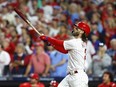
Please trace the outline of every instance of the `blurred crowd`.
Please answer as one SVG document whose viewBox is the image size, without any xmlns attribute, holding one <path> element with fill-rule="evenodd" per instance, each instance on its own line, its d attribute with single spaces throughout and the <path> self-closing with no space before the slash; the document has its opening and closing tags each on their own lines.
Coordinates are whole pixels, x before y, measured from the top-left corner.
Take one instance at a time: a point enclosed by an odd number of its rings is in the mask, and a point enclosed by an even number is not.
<svg viewBox="0 0 116 87">
<path fill-rule="evenodd" d="M 38 34 L 27 24 L 18 16 L 13 9 L 14 7 L 20 10 L 31 23 L 35 26 L 38 31 L 46 35 L 62 40 L 67 40 L 71 38 L 72 38 L 71 32 L 73 27 L 73 24 L 78 22 L 81 21 L 87 22 L 90 26 L 91 28 L 91 32 L 88 38 L 87 45 L 87 53 L 85 66 L 87 74 L 90 76 L 98 76 L 96 77 L 102 76 L 102 74 L 106 71 L 111 71 L 115 76 L 116 74 L 116 0 L 0 0 L 0 76 L 9 75 L 22 75 L 27 76 L 31 73 L 37 73 L 41 76 L 46 77 L 50 76 L 53 77 L 62 77 L 66 76 L 67 72 L 68 55 L 67 54 L 63 54 L 57 51 L 49 45 L 49 43 L 41 41 Z"/>
</svg>

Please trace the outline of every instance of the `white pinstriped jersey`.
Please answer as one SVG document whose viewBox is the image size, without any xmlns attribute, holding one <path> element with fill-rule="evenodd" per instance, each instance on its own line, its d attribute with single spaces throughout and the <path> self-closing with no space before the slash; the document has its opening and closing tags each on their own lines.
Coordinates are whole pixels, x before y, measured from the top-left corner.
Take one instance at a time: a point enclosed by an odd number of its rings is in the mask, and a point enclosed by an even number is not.
<svg viewBox="0 0 116 87">
<path fill-rule="evenodd" d="M 68 73 L 69 71 L 80 70 L 84 70 L 85 69 L 85 65 L 84 65 L 86 57 L 86 43 L 81 40 L 81 38 L 77 38 L 79 39 L 73 39 L 65 41 L 64 40 L 64 45 L 63 43 L 65 50 L 68 50 L 69 58 L 68 65 L 67 70 L 68 68 Z"/>
</svg>

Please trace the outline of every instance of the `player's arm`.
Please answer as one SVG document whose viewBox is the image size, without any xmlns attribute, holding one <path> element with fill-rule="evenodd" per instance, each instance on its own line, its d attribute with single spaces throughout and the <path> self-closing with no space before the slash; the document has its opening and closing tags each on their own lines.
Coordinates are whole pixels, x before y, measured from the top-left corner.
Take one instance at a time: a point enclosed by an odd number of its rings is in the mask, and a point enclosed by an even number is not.
<svg viewBox="0 0 116 87">
<path fill-rule="evenodd" d="M 44 35 L 43 35 L 39 37 L 41 38 L 40 39 L 44 41 L 48 42 L 57 50 L 63 53 L 68 53 L 68 51 L 64 49 L 63 43 L 65 42 L 62 40 L 58 40 L 54 38 L 49 37 Z"/>
</svg>

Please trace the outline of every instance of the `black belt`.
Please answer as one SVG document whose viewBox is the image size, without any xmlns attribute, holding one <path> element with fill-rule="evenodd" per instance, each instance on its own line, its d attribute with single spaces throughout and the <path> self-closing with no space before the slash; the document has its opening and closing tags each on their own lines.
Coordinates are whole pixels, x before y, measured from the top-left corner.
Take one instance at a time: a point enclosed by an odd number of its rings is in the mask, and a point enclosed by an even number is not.
<svg viewBox="0 0 116 87">
<path fill-rule="evenodd" d="M 78 71 L 74 71 L 73 74 L 71 72 L 67 73 L 71 75 L 78 73 Z"/>
</svg>

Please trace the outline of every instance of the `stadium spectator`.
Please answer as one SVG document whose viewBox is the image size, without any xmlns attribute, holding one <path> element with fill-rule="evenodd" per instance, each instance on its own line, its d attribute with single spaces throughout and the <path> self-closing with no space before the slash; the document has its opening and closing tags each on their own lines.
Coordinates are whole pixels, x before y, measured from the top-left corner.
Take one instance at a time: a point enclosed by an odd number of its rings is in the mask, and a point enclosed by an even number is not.
<svg viewBox="0 0 116 87">
<path fill-rule="evenodd" d="M 84 11 L 81 11 L 79 14 L 79 20 L 77 21 L 82 20 L 80 21 L 85 21 L 86 22 L 87 21 L 86 14 Z"/>
<path fill-rule="evenodd" d="M 7 54 L 9 53 L 3 50 L 3 46 L 1 42 L 0 44 L 0 76 L 3 76 L 4 74 L 4 72 L 5 66 L 9 65 L 10 61 L 11 61 L 10 56 L 11 55 Z"/>
<path fill-rule="evenodd" d="M 40 9 L 37 9 L 36 14 L 39 20 L 40 21 L 44 23 L 46 23 L 46 18 L 45 17 L 44 10 L 42 8 L 38 8 Z"/>
<path fill-rule="evenodd" d="M 90 1 L 89 3 L 90 7 L 86 15 L 87 19 L 90 20 L 91 20 L 93 13 L 100 11 L 97 9 L 98 7 L 94 2 Z"/>
<path fill-rule="evenodd" d="M 74 24 L 76 19 L 79 19 L 79 12 L 78 14 L 77 9 L 78 7 L 76 3 L 71 3 L 69 7 L 69 11 L 71 16 L 72 23 Z"/>
<path fill-rule="evenodd" d="M 45 87 L 45 85 L 38 80 L 40 79 L 38 75 L 39 74 L 33 73 L 31 75 L 30 73 L 29 79 L 30 77 L 30 81 L 28 82 L 22 83 L 18 86 L 21 87 Z"/>
<path fill-rule="evenodd" d="M 20 44 L 17 44 L 13 58 L 10 64 L 10 71 L 12 75 L 24 75 L 26 68 L 25 61 L 26 57 L 24 45 L 22 43 L 18 43 Z"/>
<path fill-rule="evenodd" d="M 106 53 L 106 49 L 107 49 L 105 45 L 103 43 L 99 43 L 99 49 L 96 55 L 93 56 L 93 75 L 98 76 L 102 76 L 103 72 L 107 70 L 108 70 L 111 65 L 111 57 Z"/>
<path fill-rule="evenodd" d="M 50 76 L 55 77 L 65 77 L 67 74 L 66 70 L 67 72 L 67 66 L 66 68 L 67 64 L 68 56 L 67 54 L 63 54 L 59 52 L 53 48 L 54 50 L 50 52 L 51 64 Z"/>
<path fill-rule="evenodd" d="M 31 37 L 27 34 L 24 39 L 24 43 L 25 49 L 27 54 L 30 55 L 33 53 L 32 48 L 31 50 L 32 44 Z"/>
<path fill-rule="evenodd" d="M 14 24 L 15 22 L 15 16 L 14 11 L 9 9 L 10 4 L 8 4 L 4 6 L 3 7 L 1 11 L 3 13 L 1 15 L 3 20 L 7 20 L 9 23 L 10 24 Z"/>
<path fill-rule="evenodd" d="M 16 30 L 16 27 L 13 25 L 12 25 L 8 28 L 11 28 L 10 34 L 11 34 L 11 42 L 15 44 L 18 44 L 19 36 Z M 13 33 L 11 33 L 11 32 L 12 32 Z"/>
<path fill-rule="evenodd" d="M 91 40 L 96 52 L 98 51 L 99 47 L 99 42 L 100 44 L 99 37 L 99 36 L 97 32 L 91 32 Z"/>
<path fill-rule="evenodd" d="M 38 4 L 40 2 L 39 6 L 42 6 L 41 5 L 41 0 L 37 1 L 38 0 L 28 0 L 27 5 L 29 9 L 29 13 L 30 15 L 34 15 L 35 14 L 37 9 L 38 9 Z M 39 7 L 40 8 L 42 7 Z"/>
<path fill-rule="evenodd" d="M 59 21 L 59 25 L 66 24 L 67 25 L 67 29 L 71 29 L 71 28 L 73 24 L 71 19 L 69 15 L 70 14 L 64 11 L 63 10 L 60 14 Z"/>
<path fill-rule="evenodd" d="M 52 20 L 53 8 L 50 4 L 50 1 L 48 1 L 42 0 L 42 8 L 44 11 L 45 16 L 48 21 L 51 21 Z"/>
<path fill-rule="evenodd" d="M 9 53 L 10 55 L 11 60 L 12 60 L 15 50 L 15 44 L 14 43 L 9 40 L 11 39 L 6 38 L 2 41 L 3 47 L 3 49 Z"/>
<path fill-rule="evenodd" d="M 60 12 L 61 14 L 62 8 L 60 6 L 56 5 L 54 6 L 53 7 L 53 16 L 52 14 L 53 18 L 59 18 Z"/>
<path fill-rule="evenodd" d="M 15 29 L 17 33 L 18 36 L 21 36 L 22 32 L 22 28 L 21 28 L 23 25 L 23 23 L 21 19 L 18 15 L 15 15 L 15 24 L 14 24 L 16 27 L 16 29 Z"/>
<path fill-rule="evenodd" d="M 102 83 L 97 86 L 99 87 L 116 87 L 116 84 L 112 81 L 114 80 L 113 75 L 111 72 L 107 71 L 105 72 L 104 72 L 102 77 L 103 81 Z"/>
<path fill-rule="evenodd" d="M 58 34 L 60 30 L 58 25 L 59 19 L 55 18 L 53 18 L 51 24 L 50 28 L 48 29 L 50 29 L 49 34 L 49 36 L 53 36 L 52 37 L 57 35 Z"/>
<path fill-rule="evenodd" d="M 68 31 L 70 30 L 67 30 L 67 25 L 65 24 L 61 24 L 60 26 L 60 30 L 58 34 L 55 36 L 54 37 L 60 40 L 64 40 L 69 39 L 70 35 L 69 37 Z"/>
<path fill-rule="evenodd" d="M 104 28 L 102 24 L 102 21 L 100 19 L 101 16 L 100 13 L 96 12 L 92 14 L 91 23 L 92 28 L 91 26 L 92 32 L 98 32 L 99 36 L 100 43 L 101 42 L 105 42 L 105 32 Z"/>
<path fill-rule="evenodd" d="M 110 42 L 110 41 L 112 38 L 112 36 L 113 38 L 115 34 L 116 36 L 116 28 L 115 15 L 115 11 L 114 7 L 112 3 L 106 3 L 106 4 L 103 11 L 102 12 L 102 21 L 104 28 L 106 32 L 105 35 L 106 35 L 105 40 L 107 42 L 105 42 L 108 48 L 109 48 Z"/>
<path fill-rule="evenodd" d="M 116 39 L 112 39 L 110 42 L 110 46 L 111 46 L 107 51 L 107 53 L 111 56 L 112 60 L 111 70 L 116 76 Z"/>
<path fill-rule="evenodd" d="M 19 8 L 22 12 L 25 16 L 26 15 L 29 14 L 29 9 L 27 5 L 27 2 L 22 0 L 20 0 L 19 3 L 20 3 Z"/>
<path fill-rule="evenodd" d="M 98 50 L 98 47 L 100 42 L 99 38 L 100 40 L 100 33 L 98 31 L 98 22 L 91 22 L 91 32 L 89 36 L 91 36 L 89 38 L 92 42 L 94 46 L 96 51 Z"/>
<path fill-rule="evenodd" d="M 30 61 L 28 65 L 26 70 L 25 75 L 26 77 L 30 72 L 32 68 L 33 70 L 33 72 L 39 74 L 41 76 L 48 76 L 49 75 L 50 63 L 50 59 L 48 55 L 49 54 L 46 54 L 44 50 L 44 46 L 42 44 L 38 43 L 36 43 L 35 47 L 36 45 L 35 49 L 37 49 L 34 51 L 37 51 L 33 54 L 32 55 L 30 59 Z"/>
<path fill-rule="evenodd" d="M 88 10 L 89 12 L 91 8 L 90 7 L 90 2 L 89 2 L 85 0 L 82 2 L 82 7 L 84 11 L 84 12 L 88 13 Z"/>
<path fill-rule="evenodd" d="M 4 31 L 3 33 L 1 29 L 0 34 L 0 40 L 2 43 L 5 39 L 5 34 Z"/>
<path fill-rule="evenodd" d="M 27 36 L 29 36 L 27 30 L 26 31 L 27 28 L 22 26 L 21 28 L 22 32 L 22 33 L 19 38 L 19 42 L 25 44 L 26 43 L 26 39 L 28 39 Z"/>
</svg>

